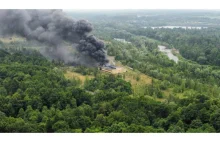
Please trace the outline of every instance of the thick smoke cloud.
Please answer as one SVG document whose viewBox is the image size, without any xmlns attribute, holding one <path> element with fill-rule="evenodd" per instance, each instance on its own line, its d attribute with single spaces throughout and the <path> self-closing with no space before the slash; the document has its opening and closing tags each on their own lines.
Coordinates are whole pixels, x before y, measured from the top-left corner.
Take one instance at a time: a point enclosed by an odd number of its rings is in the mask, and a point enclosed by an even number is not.
<svg viewBox="0 0 220 142">
<path fill-rule="evenodd" d="M 66 16 L 62 10 L 0 10 L 0 34 L 5 35 L 9 35 L 16 34 L 25 37 L 29 40 L 36 40 L 48 44 L 52 49 L 45 50 L 47 55 L 53 56 L 53 58 L 61 59 L 66 62 L 79 62 L 79 63 L 83 62 L 94 61 L 101 65 L 108 63 L 106 56 L 106 52 L 104 50 L 104 43 L 96 38 L 95 36 L 89 34 L 92 30 L 92 25 L 88 22 L 86 20 L 82 20 L 76 21 L 71 18 Z M 78 57 L 70 57 L 74 55 L 69 55 L 68 49 L 63 45 L 64 41 L 68 41 L 68 42 L 72 43 L 79 53 Z M 86 58 L 91 58 L 91 60 L 82 61 L 84 56 Z"/>
</svg>

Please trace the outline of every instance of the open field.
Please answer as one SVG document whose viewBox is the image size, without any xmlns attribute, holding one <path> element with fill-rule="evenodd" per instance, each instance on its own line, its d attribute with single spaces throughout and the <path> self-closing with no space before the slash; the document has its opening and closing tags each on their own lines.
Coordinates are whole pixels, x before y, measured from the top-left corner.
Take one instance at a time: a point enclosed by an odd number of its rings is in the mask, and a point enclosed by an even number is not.
<svg viewBox="0 0 220 142">
<path fill-rule="evenodd" d="M 91 79 L 95 77 L 93 76 L 89 76 L 87 75 L 85 76 L 81 74 L 68 70 L 67 70 L 65 74 L 64 75 L 66 78 L 71 80 L 72 79 L 79 79 L 81 81 L 81 85 L 84 85 L 84 83 L 86 79 Z"/>
</svg>

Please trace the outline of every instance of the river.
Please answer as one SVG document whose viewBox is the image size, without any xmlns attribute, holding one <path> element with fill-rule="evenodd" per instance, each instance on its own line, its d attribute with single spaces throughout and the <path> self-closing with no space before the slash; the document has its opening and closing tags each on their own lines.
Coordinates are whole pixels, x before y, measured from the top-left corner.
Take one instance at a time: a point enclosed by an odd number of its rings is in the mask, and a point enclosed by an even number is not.
<svg viewBox="0 0 220 142">
<path fill-rule="evenodd" d="M 164 46 L 160 45 L 158 45 L 159 51 L 160 51 L 166 54 L 170 60 L 172 60 L 177 63 L 178 63 L 178 59 L 179 60 L 177 56 L 173 55 L 172 50 L 173 49 L 168 49 Z"/>
</svg>

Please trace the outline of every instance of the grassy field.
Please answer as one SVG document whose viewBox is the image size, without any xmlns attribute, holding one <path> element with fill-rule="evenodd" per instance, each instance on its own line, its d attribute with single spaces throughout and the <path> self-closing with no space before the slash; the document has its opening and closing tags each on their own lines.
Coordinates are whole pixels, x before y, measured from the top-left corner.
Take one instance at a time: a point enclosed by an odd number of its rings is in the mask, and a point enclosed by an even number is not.
<svg viewBox="0 0 220 142">
<path fill-rule="evenodd" d="M 70 70 L 67 70 L 64 74 L 64 75 L 66 78 L 71 80 L 72 79 L 76 79 L 80 80 L 81 84 L 81 86 L 83 86 L 86 79 L 91 79 L 95 77 L 93 76 L 89 76 L 87 75 L 85 76 L 81 74 L 74 72 Z"/>
<path fill-rule="evenodd" d="M 146 86 L 146 85 L 150 85 L 152 83 L 152 79 L 151 77 L 144 74 L 127 66 L 122 65 L 121 62 L 115 61 L 116 66 L 122 68 L 123 72 L 121 73 L 126 81 L 130 82 L 131 84 L 135 95 L 143 95 L 145 94 Z"/>
<path fill-rule="evenodd" d="M 133 95 L 144 96 L 155 99 L 155 100 L 163 102 L 167 101 L 168 97 L 169 99 L 170 94 L 173 94 L 173 90 L 172 88 L 168 88 L 167 90 L 162 91 L 163 93 L 163 98 L 158 98 L 154 96 L 150 96 L 146 95 L 146 90 L 147 86 L 152 84 L 152 80 L 153 78 L 129 67 L 127 66 L 122 65 L 121 62 L 117 61 L 116 61 L 111 57 L 112 62 L 114 62 L 117 67 L 121 69 L 110 72 L 113 74 L 121 74 L 125 80 L 131 83 L 133 91 Z M 83 87 L 84 84 L 86 79 L 90 80 L 91 79 L 95 77 L 91 75 L 83 75 L 79 73 L 74 72 L 73 69 L 75 67 L 69 67 L 63 70 L 65 71 L 64 76 L 68 79 L 75 79 L 80 80 L 81 84 L 80 86 Z M 182 97 L 183 94 L 182 93 L 178 93 L 177 96 Z M 102 71 L 101 74 L 109 74 L 109 73 Z"/>
<path fill-rule="evenodd" d="M 129 82 L 130 82 L 134 91 L 134 94 L 137 95 L 144 95 L 146 90 L 146 86 L 151 84 L 152 82 L 152 78 L 148 76 L 137 71 L 134 71 L 127 68 L 127 72 L 122 75 L 124 75 L 124 79 Z"/>
</svg>

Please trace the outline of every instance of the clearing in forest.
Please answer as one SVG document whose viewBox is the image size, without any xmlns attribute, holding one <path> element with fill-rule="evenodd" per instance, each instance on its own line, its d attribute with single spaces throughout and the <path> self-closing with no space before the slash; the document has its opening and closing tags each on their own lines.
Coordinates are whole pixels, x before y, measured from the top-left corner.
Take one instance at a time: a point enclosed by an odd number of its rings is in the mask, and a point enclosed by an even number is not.
<svg viewBox="0 0 220 142">
<path fill-rule="evenodd" d="M 94 78 L 94 76 L 88 75 L 82 75 L 82 74 L 67 70 L 65 74 L 63 75 L 68 79 L 76 79 L 80 80 L 82 85 L 84 85 L 84 83 L 86 79 L 90 79 Z"/>
</svg>

